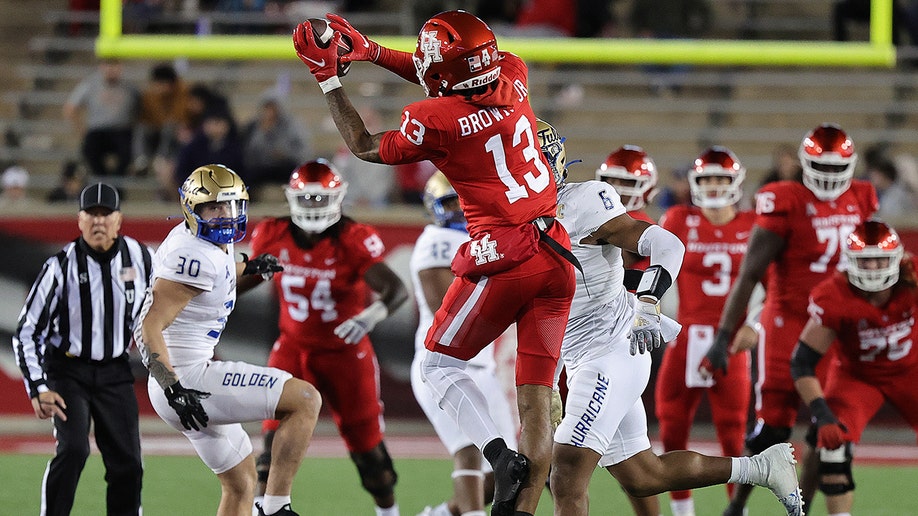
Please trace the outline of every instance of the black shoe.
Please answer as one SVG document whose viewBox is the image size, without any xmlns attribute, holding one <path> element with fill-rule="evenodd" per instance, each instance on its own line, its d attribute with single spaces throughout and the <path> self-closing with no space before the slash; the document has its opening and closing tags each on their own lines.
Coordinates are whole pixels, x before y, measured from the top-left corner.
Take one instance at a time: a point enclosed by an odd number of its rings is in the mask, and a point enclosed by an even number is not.
<svg viewBox="0 0 918 516">
<path fill-rule="evenodd" d="M 524 455 L 509 449 L 504 449 L 493 467 L 495 488 L 494 498 L 491 510 L 491 516 L 512 516 L 515 511 L 515 505 L 522 483 L 528 479 L 530 470 L 529 459 Z"/>
<path fill-rule="evenodd" d="M 261 505 L 256 503 L 258 510 L 258 516 L 299 516 L 298 513 L 293 511 L 290 504 L 286 504 L 280 509 L 276 512 L 266 515 Z"/>
</svg>

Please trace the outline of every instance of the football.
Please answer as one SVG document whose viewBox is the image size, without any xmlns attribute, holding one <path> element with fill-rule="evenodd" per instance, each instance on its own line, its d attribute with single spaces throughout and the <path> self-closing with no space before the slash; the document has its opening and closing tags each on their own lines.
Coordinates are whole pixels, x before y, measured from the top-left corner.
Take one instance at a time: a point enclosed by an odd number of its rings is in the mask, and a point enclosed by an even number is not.
<svg viewBox="0 0 918 516">
<path fill-rule="evenodd" d="M 334 35 L 334 32 L 325 18 L 309 18 L 308 21 L 312 28 L 316 43 L 320 48 L 327 48 Z M 344 55 L 352 50 L 352 40 L 346 35 L 342 35 L 338 48 L 338 56 Z M 339 60 L 338 67 L 338 76 L 345 76 L 349 70 L 350 63 L 341 63 Z"/>
</svg>

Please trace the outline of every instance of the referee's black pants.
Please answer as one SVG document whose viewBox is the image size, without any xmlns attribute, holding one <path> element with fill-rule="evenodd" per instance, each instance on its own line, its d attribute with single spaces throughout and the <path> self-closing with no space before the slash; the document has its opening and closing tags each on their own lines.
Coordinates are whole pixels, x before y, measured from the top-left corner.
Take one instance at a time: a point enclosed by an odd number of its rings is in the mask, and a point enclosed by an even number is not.
<svg viewBox="0 0 918 516">
<path fill-rule="evenodd" d="M 111 516 L 138 515 L 141 503 L 141 491 L 143 470 L 139 437 L 137 401 L 133 387 L 134 379 L 126 356 L 105 362 L 91 362 L 69 357 L 58 351 L 48 352 L 46 367 L 49 388 L 59 393 L 66 403 L 66 421 L 54 417 L 54 431 L 57 442 L 56 453 L 46 469 L 42 492 L 42 514 L 51 516 L 70 515 L 79 478 L 90 452 L 89 440 L 90 420 L 94 423 L 95 438 L 105 467 L 107 514 Z"/>
</svg>

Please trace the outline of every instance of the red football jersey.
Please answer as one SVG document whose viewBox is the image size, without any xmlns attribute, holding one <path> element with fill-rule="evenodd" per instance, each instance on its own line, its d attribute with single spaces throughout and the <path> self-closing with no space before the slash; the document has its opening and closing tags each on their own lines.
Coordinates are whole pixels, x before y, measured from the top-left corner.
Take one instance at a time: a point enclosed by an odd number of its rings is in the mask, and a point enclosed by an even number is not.
<svg viewBox="0 0 918 516">
<path fill-rule="evenodd" d="M 901 286 L 894 287 L 891 299 L 882 307 L 876 307 L 855 292 L 843 273 L 837 273 L 816 286 L 811 293 L 808 311 L 811 317 L 836 333 L 838 346 L 836 356 L 841 366 L 853 376 L 869 382 L 873 380 L 880 382 L 889 377 L 915 366 L 918 362 L 918 350 L 913 349 L 917 336 L 915 320 L 918 292 Z"/>
<path fill-rule="evenodd" d="M 496 89 L 468 100 L 460 95 L 430 98 L 411 104 L 403 109 L 401 129 L 386 132 L 381 138 L 379 154 L 383 162 L 394 165 L 428 159 L 445 174 L 458 194 L 466 217 L 471 238 L 476 239 L 491 227 L 521 225 L 542 216 L 554 216 L 556 209 L 556 187 L 549 165 L 541 152 L 535 129 L 535 116 L 529 103 L 527 87 L 528 71 L 524 62 L 512 53 L 501 52 L 501 71 Z"/>
<path fill-rule="evenodd" d="M 686 327 L 695 324 L 717 326 L 729 292 L 738 274 L 739 268 L 747 249 L 747 243 L 755 217 L 752 211 L 739 211 L 734 219 L 723 225 L 714 225 L 703 215 L 700 208 L 687 205 L 675 205 L 666 212 L 660 222 L 661 226 L 676 235 L 686 246 L 681 270 L 677 280 L 679 299 L 677 320 Z"/>
<path fill-rule="evenodd" d="M 382 261 L 385 247 L 375 229 L 370 226 L 346 219 L 326 233 L 312 248 L 306 249 L 298 246 L 294 241 L 291 230 L 292 222 L 289 217 L 266 219 L 257 226 L 252 235 L 251 245 L 253 254 L 270 253 L 277 257 L 285 271 L 274 275 L 273 282 L 280 301 L 279 328 L 285 339 L 311 349 L 345 347 L 343 340 L 333 334 L 333 330 L 341 323 L 357 314 L 367 306 L 371 293 L 363 278 L 368 268 Z"/>
<path fill-rule="evenodd" d="M 878 208 L 877 196 L 872 184 L 863 180 L 853 180 L 850 188 L 834 201 L 820 201 L 801 183 L 793 181 L 782 181 L 765 185 L 756 193 L 756 214 L 755 225 L 776 233 L 784 239 L 786 245 L 769 268 L 766 288 L 767 294 L 765 304 L 783 315 L 805 314 L 807 296 L 814 286 L 835 272 L 845 269 L 845 263 L 841 258 L 841 249 L 847 237 L 859 223 L 869 218 Z"/>
</svg>

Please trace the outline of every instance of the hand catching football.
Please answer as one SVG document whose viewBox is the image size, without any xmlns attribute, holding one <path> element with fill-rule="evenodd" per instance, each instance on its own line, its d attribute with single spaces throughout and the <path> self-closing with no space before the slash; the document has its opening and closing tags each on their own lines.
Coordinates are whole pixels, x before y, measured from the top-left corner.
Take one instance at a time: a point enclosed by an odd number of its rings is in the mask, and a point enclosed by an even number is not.
<svg viewBox="0 0 918 516">
<path fill-rule="evenodd" d="M 325 18 L 309 18 L 307 21 L 312 28 L 313 38 L 316 47 L 320 49 L 328 49 L 336 33 Z M 350 52 L 353 47 L 351 38 L 346 34 L 342 33 L 336 44 L 337 52 L 337 56 L 341 56 Z M 342 77 L 348 73 L 351 64 L 337 59 L 337 76 Z"/>
</svg>

